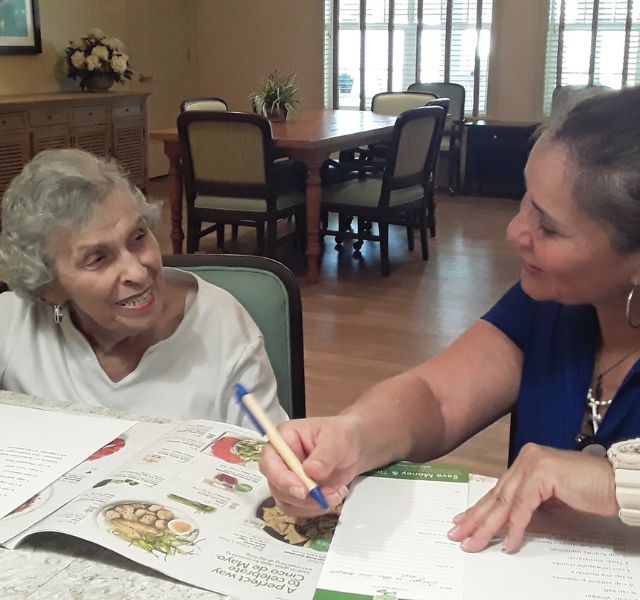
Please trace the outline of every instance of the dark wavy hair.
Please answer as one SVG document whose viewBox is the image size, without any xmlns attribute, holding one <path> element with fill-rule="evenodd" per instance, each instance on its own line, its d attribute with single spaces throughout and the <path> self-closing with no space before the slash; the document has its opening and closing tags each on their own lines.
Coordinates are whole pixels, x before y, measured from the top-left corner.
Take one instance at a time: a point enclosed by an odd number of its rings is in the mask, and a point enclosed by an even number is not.
<svg viewBox="0 0 640 600">
<path fill-rule="evenodd" d="M 561 144 L 565 147 L 576 174 L 573 191 L 576 203 L 589 215 L 601 221 L 609 230 L 612 247 L 619 252 L 626 253 L 640 249 L 640 87 L 631 87 L 619 91 L 600 94 L 584 100 L 573 107 L 558 123 L 552 124 L 544 134 L 548 140 Z"/>
</svg>

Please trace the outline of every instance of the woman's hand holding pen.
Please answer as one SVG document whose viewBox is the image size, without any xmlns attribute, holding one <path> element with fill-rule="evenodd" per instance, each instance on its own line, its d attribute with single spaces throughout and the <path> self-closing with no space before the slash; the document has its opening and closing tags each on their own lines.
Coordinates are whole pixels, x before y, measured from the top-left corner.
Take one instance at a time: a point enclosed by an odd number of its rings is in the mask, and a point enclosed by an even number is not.
<svg viewBox="0 0 640 600">
<path fill-rule="evenodd" d="M 472 552 L 482 551 L 502 528 L 506 528 L 506 535 L 503 541 L 503 549 L 512 552 L 518 550 L 522 544 L 525 531 L 536 509 L 545 502 L 556 501 L 576 510 L 594 514 L 609 516 L 616 515 L 618 510 L 613 473 L 607 459 L 580 452 L 559 450 L 528 443 L 521 451 L 511 467 L 502 475 L 493 489 L 472 507 L 454 519 L 455 526 L 449 533 L 449 539 L 461 542 L 464 550 Z"/>
<path fill-rule="evenodd" d="M 331 508 L 338 506 L 345 498 L 347 491 L 346 487 L 359 472 L 361 445 L 357 423 L 347 415 L 333 417 L 322 417 L 291 421 L 281 424 L 278 429 L 289 446 L 301 461 L 305 473 L 319 485 Z M 272 494 L 283 511 L 292 516 L 313 516 L 324 512 L 309 496 L 308 492 L 300 480 L 287 466 L 281 457 L 271 446 L 267 444 L 260 462 L 260 469 L 268 480 Z"/>
</svg>

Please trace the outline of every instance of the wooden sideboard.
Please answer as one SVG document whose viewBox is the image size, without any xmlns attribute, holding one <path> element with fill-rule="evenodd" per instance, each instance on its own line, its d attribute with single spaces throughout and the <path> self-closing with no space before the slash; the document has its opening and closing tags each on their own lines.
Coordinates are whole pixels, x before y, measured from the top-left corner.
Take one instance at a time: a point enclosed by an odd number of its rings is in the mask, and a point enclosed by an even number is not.
<svg viewBox="0 0 640 600">
<path fill-rule="evenodd" d="M 112 92 L 96 93 L 79 92 L 20 95 L 0 95 L 0 197 L 10 182 L 33 156 L 44 149 L 77 147 L 101 156 L 113 156 L 127 172 L 136 185 L 144 187 L 148 177 L 147 154 L 146 93 Z"/>
</svg>

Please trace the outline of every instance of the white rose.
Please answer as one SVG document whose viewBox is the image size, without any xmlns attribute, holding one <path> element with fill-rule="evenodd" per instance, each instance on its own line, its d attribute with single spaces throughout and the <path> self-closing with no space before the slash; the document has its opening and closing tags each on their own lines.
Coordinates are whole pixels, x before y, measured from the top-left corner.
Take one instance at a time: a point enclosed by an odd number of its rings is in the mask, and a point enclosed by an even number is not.
<svg viewBox="0 0 640 600">
<path fill-rule="evenodd" d="M 128 66 L 126 57 L 123 55 L 117 55 L 113 56 L 110 62 L 112 68 L 114 72 L 119 73 L 123 73 L 127 70 L 127 66 Z"/>
<path fill-rule="evenodd" d="M 121 51 L 124 47 L 124 45 L 122 41 L 117 38 L 113 37 L 109 37 L 111 38 L 105 38 L 102 43 L 108 46 L 112 49 L 116 51 Z"/>
<path fill-rule="evenodd" d="M 105 61 L 109 61 L 109 52 L 108 48 L 102 45 L 96 45 L 92 50 L 92 54 Z"/>
<path fill-rule="evenodd" d="M 90 54 L 86 59 L 86 64 L 87 68 L 89 71 L 98 70 L 100 67 L 101 63 L 100 58 L 93 54 Z"/>
<path fill-rule="evenodd" d="M 105 37 L 103 30 L 99 28 L 93 28 L 89 31 L 88 36 L 96 39 L 99 40 Z"/>
<path fill-rule="evenodd" d="M 78 50 L 83 50 L 85 47 L 85 43 L 83 39 L 78 39 L 80 40 L 71 40 L 69 44 L 71 48 Z"/>
<path fill-rule="evenodd" d="M 77 69 L 81 69 L 85 64 L 85 59 L 84 55 L 81 51 L 77 50 L 70 57 L 71 64 Z"/>
</svg>

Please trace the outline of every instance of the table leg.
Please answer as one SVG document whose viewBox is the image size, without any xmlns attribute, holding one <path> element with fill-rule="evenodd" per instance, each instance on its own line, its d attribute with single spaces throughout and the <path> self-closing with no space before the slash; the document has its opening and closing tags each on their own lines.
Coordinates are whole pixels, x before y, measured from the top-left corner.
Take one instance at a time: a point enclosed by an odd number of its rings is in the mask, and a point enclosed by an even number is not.
<svg viewBox="0 0 640 600">
<path fill-rule="evenodd" d="M 180 167 L 180 145 L 172 142 L 164 142 L 164 150 L 169 162 L 168 184 L 171 215 L 171 235 L 173 254 L 182 254 L 182 246 L 184 238 L 184 234 L 182 228 L 182 208 L 183 184 Z"/>
<path fill-rule="evenodd" d="M 321 203 L 321 185 L 320 168 L 323 161 L 316 161 L 307 159 L 308 175 L 305 194 L 306 198 L 307 228 L 307 245 L 306 249 L 307 261 L 307 267 L 306 280 L 310 283 L 317 283 L 319 279 L 320 243 L 319 239 Z"/>
</svg>

